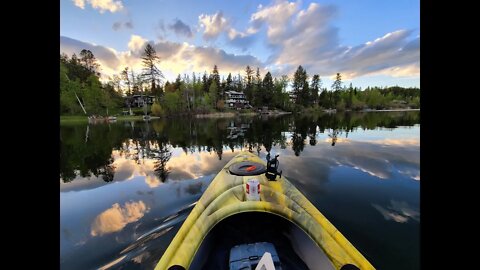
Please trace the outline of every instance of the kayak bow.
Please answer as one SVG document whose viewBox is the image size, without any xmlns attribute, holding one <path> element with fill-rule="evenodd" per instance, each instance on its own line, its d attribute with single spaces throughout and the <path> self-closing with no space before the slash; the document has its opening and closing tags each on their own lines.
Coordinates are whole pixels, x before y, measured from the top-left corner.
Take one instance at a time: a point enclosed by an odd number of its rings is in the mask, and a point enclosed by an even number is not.
<svg viewBox="0 0 480 270">
<path fill-rule="evenodd" d="M 217 174 L 181 227 L 158 263 L 154 270 L 179 269 L 203 269 L 210 258 L 215 256 L 213 247 L 222 240 L 211 242 L 212 234 L 216 232 L 215 227 L 238 215 L 255 212 L 257 216 L 275 216 L 290 226 L 289 232 L 285 234 L 292 240 L 292 248 L 309 269 L 339 269 L 346 269 L 352 265 L 364 270 L 375 269 L 368 261 L 325 217 L 306 197 L 283 176 L 277 175 L 274 181 L 267 179 L 265 172 L 266 163 L 257 156 L 248 152 L 241 152 L 225 165 L 223 169 Z M 248 200 L 246 189 L 247 182 L 252 179 L 259 180 L 260 201 Z M 244 169 L 246 173 L 232 173 L 231 168 Z M 315 251 L 307 251 L 302 246 L 310 245 L 309 250 L 314 247 Z M 276 225 L 269 229 L 269 233 L 275 230 Z M 303 238 L 309 241 L 300 241 L 296 238 Z M 249 224 L 255 225 L 255 220 Z"/>
</svg>

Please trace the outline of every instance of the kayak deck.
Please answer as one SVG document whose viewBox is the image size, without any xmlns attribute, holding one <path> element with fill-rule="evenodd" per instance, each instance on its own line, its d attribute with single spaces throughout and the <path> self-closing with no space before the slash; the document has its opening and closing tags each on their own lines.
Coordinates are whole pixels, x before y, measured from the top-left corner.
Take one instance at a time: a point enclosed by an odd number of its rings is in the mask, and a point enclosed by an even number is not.
<svg viewBox="0 0 480 270">
<path fill-rule="evenodd" d="M 228 245 L 227 240 L 215 241 L 209 247 L 209 240 L 227 231 L 214 228 L 228 228 L 226 224 L 230 224 L 231 229 L 235 229 L 235 222 L 250 218 L 241 215 L 248 214 L 256 218 L 237 228 L 251 227 L 268 229 L 272 232 L 250 232 L 259 236 L 263 233 L 268 240 L 281 239 L 282 232 L 279 220 L 267 227 L 256 226 L 256 222 L 261 222 L 262 217 L 273 215 L 296 228 L 297 234 L 302 234 L 314 244 L 325 256 L 332 269 L 341 269 L 343 265 L 351 264 L 363 269 L 375 269 L 363 256 L 305 197 L 284 177 L 277 176 L 275 181 L 269 181 L 264 174 L 249 176 L 232 175 L 228 168 L 237 163 L 250 161 L 265 164 L 258 156 L 248 152 L 242 152 L 230 160 L 216 176 L 202 196 L 184 223 L 156 266 L 155 270 L 165 270 L 173 266 L 180 266 L 186 269 L 199 269 L 204 268 L 207 258 L 212 254 L 218 255 L 226 252 L 227 263 L 228 267 L 228 253 L 230 249 L 222 244 Z M 247 201 L 245 183 L 252 178 L 257 179 L 261 186 L 260 201 Z M 229 245 L 247 240 L 246 232 L 240 232 L 240 239 L 232 241 Z M 307 265 L 311 269 L 317 269 L 311 265 Z M 306 263 L 309 258 L 302 258 Z M 234 235 L 232 233 L 223 236 Z M 300 267 L 301 263 L 295 263 Z M 212 253 L 212 249 L 217 251 Z M 294 250 L 298 253 L 302 251 Z"/>
</svg>

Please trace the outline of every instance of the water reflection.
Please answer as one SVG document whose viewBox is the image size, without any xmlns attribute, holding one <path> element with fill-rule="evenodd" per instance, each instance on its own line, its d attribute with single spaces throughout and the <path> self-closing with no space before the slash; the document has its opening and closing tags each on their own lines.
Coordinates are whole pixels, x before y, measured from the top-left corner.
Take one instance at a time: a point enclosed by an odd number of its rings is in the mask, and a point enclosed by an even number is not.
<svg viewBox="0 0 480 270">
<path fill-rule="evenodd" d="M 77 178 L 99 177 L 107 182 L 125 179 L 126 167 L 120 168 L 114 151 L 118 151 L 120 158 L 133 161 L 142 167 L 146 160 L 153 161 L 153 171 L 160 182 L 165 182 L 170 174 L 169 162 L 172 157 L 172 148 L 181 148 L 185 154 L 199 152 L 215 153 L 219 161 L 227 148 L 232 152 L 237 149 L 260 153 L 263 146 L 268 153 L 276 145 L 284 149 L 290 144 L 295 155 L 299 156 L 304 150 L 307 143 L 312 147 L 318 143 L 319 135 L 328 132 L 328 143 L 334 146 L 348 138 L 348 134 L 358 129 L 372 129 L 380 127 L 391 128 L 398 126 L 410 126 L 419 122 L 419 112 L 401 112 L 388 114 L 372 113 L 360 113 L 325 115 L 313 117 L 246 118 L 224 119 L 182 119 L 182 121 L 158 120 L 150 123 L 140 122 L 122 122 L 106 125 L 61 125 L 60 177 L 63 182 L 69 182 Z M 82 129 L 88 131 L 88 140 L 85 140 Z M 287 141 L 287 133 L 291 134 L 291 140 Z M 389 144 L 396 143 L 390 139 Z M 344 133 L 346 138 L 341 138 Z"/>
<path fill-rule="evenodd" d="M 335 129 L 331 133 L 330 131 L 328 135 L 331 139 L 331 146 L 334 146 L 338 139 L 338 136 L 341 135 L 341 131 Z M 347 134 L 346 138 L 348 136 Z"/>
<path fill-rule="evenodd" d="M 227 119 L 162 119 L 149 122 L 118 122 L 107 125 L 61 124 L 60 173 L 61 228 L 60 233 L 61 242 L 60 263 L 62 269 L 152 269 L 193 207 L 217 172 L 239 151 L 246 150 L 259 154 L 263 160 L 267 154 L 280 154 L 280 170 L 337 226 L 363 251 L 378 246 L 374 239 L 382 239 L 395 235 L 388 232 L 381 234 L 384 223 L 410 226 L 420 219 L 417 196 L 420 177 L 418 125 L 420 118 L 419 112 L 399 112 L 395 113 L 363 113 L 323 115 L 314 117 L 302 116 L 264 117 L 239 117 Z M 399 253 L 388 253 L 374 258 L 375 265 L 382 270 L 382 259 Z M 372 233 L 365 242 L 361 241 L 364 232 Z M 413 190 L 412 195 L 402 194 L 402 190 Z M 358 226 L 367 226 L 359 232 Z"/>
<path fill-rule="evenodd" d="M 128 223 L 132 223 L 137 221 L 144 216 L 144 215 L 149 209 L 142 200 L 137 202 L 126 202 L 122 208 L 117 202 L 110 208 L 104 211 L 96 217 L 92 224 L 91 229 L 91 235 L 94 236 L 101 236 L 101 235 L 119 231 L 123 229 Z"/>
<path fill-rule="evenodd" d="M 376 204 L 372 204 L 373 207 L 381 213 L 386 220 L 391 220 L 400 223 L 404 223 L 410 220 L 414 220 L 418 222 L 420 221 L 420 213 L 416 210 L 409 206 L 408 202 L 402 202 L 391 200 L 390 205 L 385 208 Z"/>
</svg>

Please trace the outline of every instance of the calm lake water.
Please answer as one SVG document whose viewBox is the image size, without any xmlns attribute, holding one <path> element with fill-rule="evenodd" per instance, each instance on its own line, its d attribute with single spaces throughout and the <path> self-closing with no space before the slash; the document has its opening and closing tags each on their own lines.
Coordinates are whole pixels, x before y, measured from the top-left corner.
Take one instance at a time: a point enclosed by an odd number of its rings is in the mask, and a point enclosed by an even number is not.
<svg viewBox="0 0 480 270">
<path fill-rule="evenodd" d="M 60 269 L 153 269 L 193 207 L 218 171 L 241 150 L 250 150 L 264 159 L 269 150 L 272 155 L 280 153 L 280 170 L 346 237 L 378 269 L 419 269 L 420 194 L 420 111 L 409 112 L 378 112 L 325 115 L 318 117 L 296 117 L 289 115 L 275 118 L 262 116 L 214 119 L 181 118 L 143 122 L 119 122 L 108 124 L 61 124 L 60 173 Z"/>
</svg>

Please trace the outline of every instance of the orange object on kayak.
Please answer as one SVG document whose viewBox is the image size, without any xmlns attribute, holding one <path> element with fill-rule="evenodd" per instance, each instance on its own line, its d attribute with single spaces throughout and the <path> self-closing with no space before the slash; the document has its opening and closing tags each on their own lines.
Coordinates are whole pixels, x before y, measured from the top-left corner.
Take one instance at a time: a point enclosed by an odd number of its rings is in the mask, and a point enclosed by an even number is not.
<svg viewBox="0 0 480 270">
<path fill-rule="evenodd" d="M 246 171 L 250 171 L 248 172 L 255 170 L 256 168 L 257 167 L 253 165 L 248 167 L 247 166 Z"/>
</svg>

